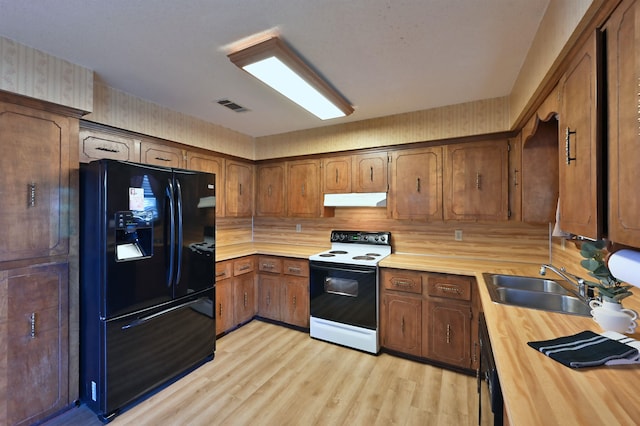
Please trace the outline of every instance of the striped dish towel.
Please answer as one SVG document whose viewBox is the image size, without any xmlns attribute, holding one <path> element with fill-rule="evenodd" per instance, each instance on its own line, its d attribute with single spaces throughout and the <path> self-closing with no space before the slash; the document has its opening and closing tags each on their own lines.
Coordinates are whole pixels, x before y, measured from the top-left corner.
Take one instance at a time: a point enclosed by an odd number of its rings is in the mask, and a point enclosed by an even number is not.
<svg viewBox="0 0 640 426">
<path fill-rule="evenodd" d="M 623 363 L 630 363 L 637 360 L 640 351 L 637 348 L 605 336 L 589 331 L 584 331 L 577 334 L 544 341 L 528 342 L 528 345 L 562 364 L 572 368 L 578 368 L 598 366 L 608 364 L 613 364 L 615 360 L 625 361 L 631 361 Z"/>
</svg>

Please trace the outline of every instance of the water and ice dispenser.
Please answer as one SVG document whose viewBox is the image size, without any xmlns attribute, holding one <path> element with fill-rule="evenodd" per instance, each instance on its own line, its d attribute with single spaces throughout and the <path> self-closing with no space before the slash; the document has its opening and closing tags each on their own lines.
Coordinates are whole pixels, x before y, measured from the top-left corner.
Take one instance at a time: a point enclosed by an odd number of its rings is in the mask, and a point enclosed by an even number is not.
<svg viewBox="0 0 640 426">
<path fill-rule="evenodd" d="M 116 262 L 129 261 L 151 257 L 153 253 L 153 216 L 151 212 L 143 211 L 117 211 L 115 215 L 116 243 Z"/>
</svg>

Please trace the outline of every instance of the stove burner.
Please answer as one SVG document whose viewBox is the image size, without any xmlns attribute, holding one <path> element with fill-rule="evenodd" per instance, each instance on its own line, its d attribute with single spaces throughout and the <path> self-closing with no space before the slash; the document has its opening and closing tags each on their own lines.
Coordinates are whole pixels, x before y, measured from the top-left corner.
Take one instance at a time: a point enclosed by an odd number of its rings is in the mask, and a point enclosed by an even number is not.
<svg viewBox="0 0 640 426">
<path fill-rule="evenodd" d="M 333 251 L 329 251 L 328 253 L 333 254 L 347 254 L 347 251 L 339 250 L 331 250 Z"/>
<path fill-rule="evenodd" d="M 321 257 L 333 257 L 336 255 L 329 253 L 323 253 L 318 255 Z"/>
<path fill-rule="evenodd" d="M 351 259 L 358 260 L 374 260 L 375 258 L 371 256 L 363 255 L 359 256 L 356 256 Z"/>
</svg>

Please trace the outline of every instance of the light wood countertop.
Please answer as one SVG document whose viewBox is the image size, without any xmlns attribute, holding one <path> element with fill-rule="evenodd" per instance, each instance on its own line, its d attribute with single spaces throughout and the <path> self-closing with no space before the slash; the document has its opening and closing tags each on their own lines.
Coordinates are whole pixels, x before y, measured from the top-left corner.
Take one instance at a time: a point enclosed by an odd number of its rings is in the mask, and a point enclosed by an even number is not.
<svg viewBox="0 0 640 426">
<path fill-rule="evenodd" d="M 530 276 L 538 276 L 540 264 L 532 263 L 426 256 L 406 254 L 392 254 L 380 262 L 380 267 L 385 267 L 474 276 L 477 280 L 480 298 L 488 325 L 491 342 L 503 392 L 506 411 L 511 425 L 637 425 L 640 421 L 640 366 L 604 367 L 581 369 L 570 369 L 527 346 L 528 341 L 545 340 L 577 333 L 584 330 L 601 331 L 598 325 L 589 317 L 560 314 L 493 303 L 486 288 L 483 272 Z M 252 254 L 261 254 L 304 258 L 327 249 L 327 247 L 255 243 L 247 243 L 217 248 L 217 260 L 226 260 Z M 624 306 L 640 312 L 640 289 L 634 295 L 624 300 Z M 558 278 L 550 270 L 548 278 Z M 640 333 L 629 336 L 640 340 Z"/>
<path fill-rule="evenodd" d="M 487 323 L 504 397 L 506 411 L 511 425 L 635 425 L 640 423 L 640 365 L 620 367 L 602 367 L 572 370 L 528 347 L 527 342 L 554 338 L 573 334 L 586 330 L 601 332 L 599 326 L 589 317 L 561 314 L 492 303 L 484 281 L 483 272 L 531 276 L 538 276 L 540 264 L 488 261 L 394 254 L 382 260 L 379 266 L 435 272 L 472 275 L 477 278 L 480 297 Z M 624 300 L 624 306 L 640 312 L 640 289 L 634 295 Z M 640 340 L 640 333 L 629 336 Z M 557 278 L 554 273 L 549 272 L 549 278 Z"/>
</svg>

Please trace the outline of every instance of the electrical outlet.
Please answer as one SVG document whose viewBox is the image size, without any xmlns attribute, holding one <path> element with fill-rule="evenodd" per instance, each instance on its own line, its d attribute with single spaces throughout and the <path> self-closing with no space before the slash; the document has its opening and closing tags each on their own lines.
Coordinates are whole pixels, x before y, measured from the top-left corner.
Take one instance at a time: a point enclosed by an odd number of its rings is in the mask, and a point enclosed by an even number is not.
<svg viewBox="0 0 640 426">
<path fill-rule="evenodd" d="M 299 233 L 301 232 L 302 228 L 301 229 L 301 224 L 296 224 L 296 232 Z"/>
<path fill-rule="evenodd" d="M 458 229 L 454 231 L 454 237 L 455 241 L 462 241 L 463 239 L 463 231 L 459 229 Z"/>
</svg>

